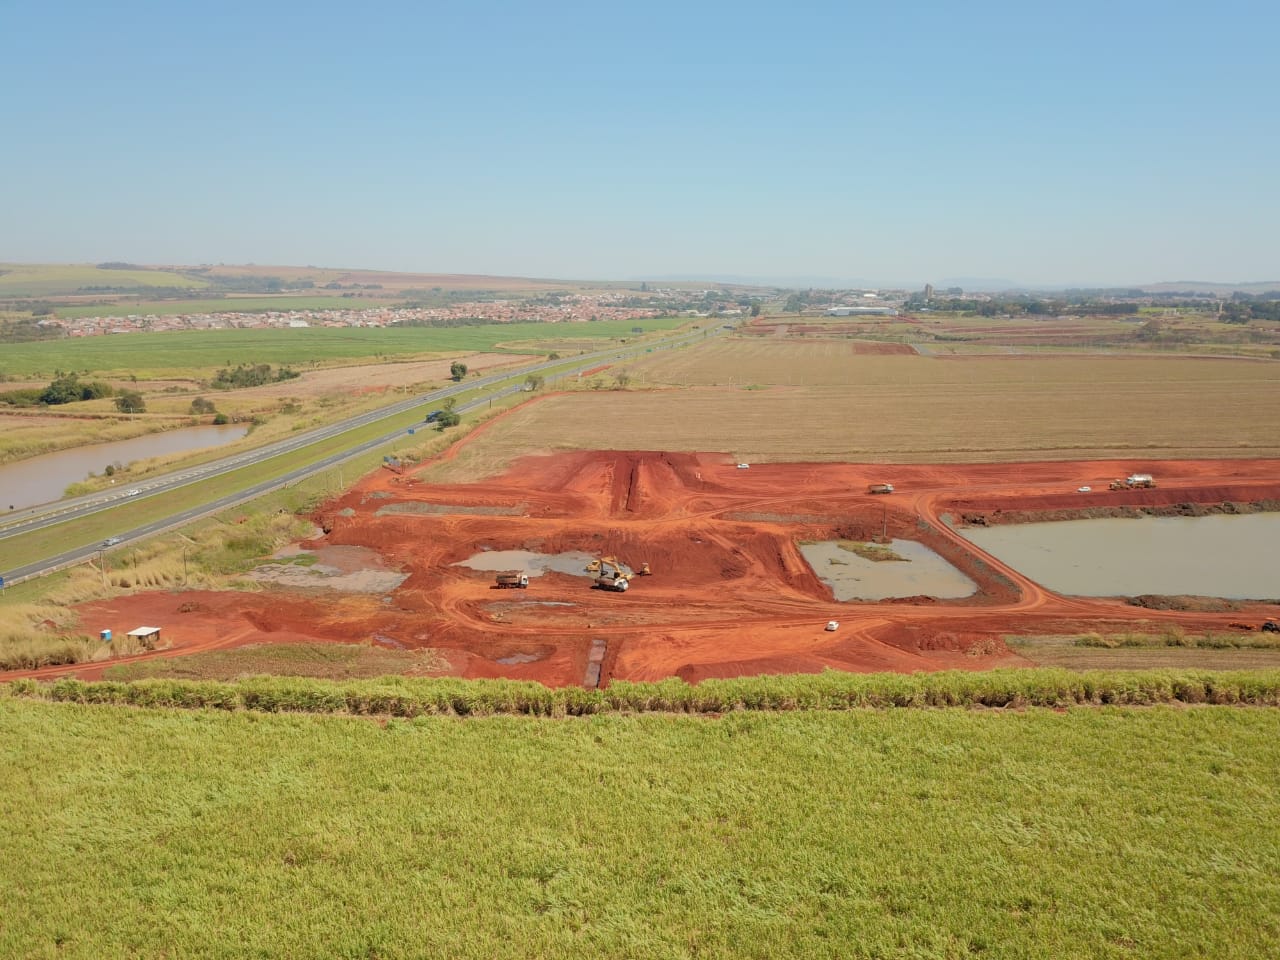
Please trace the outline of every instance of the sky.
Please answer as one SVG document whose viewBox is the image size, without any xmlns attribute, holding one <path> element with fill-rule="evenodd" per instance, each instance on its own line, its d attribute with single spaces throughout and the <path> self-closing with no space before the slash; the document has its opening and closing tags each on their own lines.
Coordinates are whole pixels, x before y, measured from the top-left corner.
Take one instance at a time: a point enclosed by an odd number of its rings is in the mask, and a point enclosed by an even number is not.
<svg viewBox="0 0 1280 960">
<path fill-rule="evenodd" d="M 1280 3 L 1118 0 L 1059 3 L 806 2 L 443 2 L 175 3 L 0 0 L 4 82 L 0 84 L 0 262 L 260 263 L 585 279 L 690 277 L 901 284 L 984 278 L 1043 285 L 1117 285 L 1180 280 L 1280 280 L 1280 76 L 1273 57 Z"/>
</svg>

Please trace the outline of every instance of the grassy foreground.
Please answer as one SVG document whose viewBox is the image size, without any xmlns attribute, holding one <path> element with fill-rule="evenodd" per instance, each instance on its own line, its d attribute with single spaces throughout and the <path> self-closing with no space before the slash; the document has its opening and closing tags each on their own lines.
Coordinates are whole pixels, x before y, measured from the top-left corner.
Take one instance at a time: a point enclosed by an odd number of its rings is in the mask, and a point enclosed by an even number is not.
<svg viewBox="0 0 1280 960">
<path fill-rule="evenodd" d="M 735 713 L 716 719 L 666 715 L 372 721 L 346 717 L 142 709 L 0 698 L 0 899 L 0 955 L 27 957 L 965 957 L 1255 957 L 1268 955 L 1280 933 L 1280 742 L 1274 710 L 1207 707 L 1004 712 L 957 710 Z"/>
</svg>

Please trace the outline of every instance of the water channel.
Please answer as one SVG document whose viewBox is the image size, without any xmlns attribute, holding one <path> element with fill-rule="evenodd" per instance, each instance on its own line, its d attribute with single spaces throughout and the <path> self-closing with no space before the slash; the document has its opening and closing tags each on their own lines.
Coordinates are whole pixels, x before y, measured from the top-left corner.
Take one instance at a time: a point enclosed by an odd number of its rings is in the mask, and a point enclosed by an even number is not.
<svg viewBox="0 0 1280 960">
<path fill-rule="evenodd" d="M 126 465 L 134 461 L 223 445 L 245 436 L 249 428 L 246 424 L 210 425 L 167 431 L 114 442 L 78 447 L 6 464 L 0 466 L 0 511 L 23 508 L 58 500 L 69 485 L 85 480 L 91 473 L 101 473 L 108 464 Z M 126 476 L 118 483 L 129 484 Z"/>
<path fill-rule="evenodd" d="M 959 531 L 975 544 L 1043 586 L 1060 593 L 1083 596 L 1130 596 L 1146 594 L 1214 596 L 1229 599 L 1270 599 L 1280 597 L 1280 512 L 1192 517 L 1109 518 L 964 528 Z"/>
</svg>

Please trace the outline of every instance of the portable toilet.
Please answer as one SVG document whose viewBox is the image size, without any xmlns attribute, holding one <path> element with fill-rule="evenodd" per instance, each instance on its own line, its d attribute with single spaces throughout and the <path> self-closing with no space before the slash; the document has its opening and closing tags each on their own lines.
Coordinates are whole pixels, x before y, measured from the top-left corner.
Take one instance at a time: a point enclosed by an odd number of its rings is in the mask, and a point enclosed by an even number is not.
<svg viewBox="0 0 1280 960">
<path fill-rule="evenodd" d="M 108 643 L 112 641 L 112 631 L 109 629 L 100 630 L 100 638 L 102 642 Z"/>
</svg>

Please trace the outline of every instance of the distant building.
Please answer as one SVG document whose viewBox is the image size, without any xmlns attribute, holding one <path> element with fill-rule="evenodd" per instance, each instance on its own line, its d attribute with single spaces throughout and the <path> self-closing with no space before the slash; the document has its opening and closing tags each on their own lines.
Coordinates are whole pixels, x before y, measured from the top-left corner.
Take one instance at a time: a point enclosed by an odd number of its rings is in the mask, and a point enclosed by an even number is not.
<svg viewBox="0 0 1280 960">
<path fill-rule="evenodd" d="M 932 300 L 934 293 L 934 286 L 927 282 L 924 288 L 923 297 L 926 302 Z"/>
<path fill-rule="evenodd" d="M 840 317 L 859 315 L 893 315 L 897 314 L 897 309 L 889 306 L 863 306 L 838 306 L 830 308 L 825 311 L 827 316 Z"/>
</svg>

